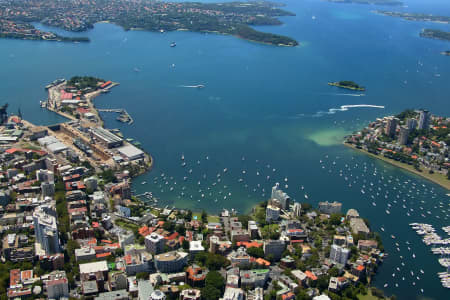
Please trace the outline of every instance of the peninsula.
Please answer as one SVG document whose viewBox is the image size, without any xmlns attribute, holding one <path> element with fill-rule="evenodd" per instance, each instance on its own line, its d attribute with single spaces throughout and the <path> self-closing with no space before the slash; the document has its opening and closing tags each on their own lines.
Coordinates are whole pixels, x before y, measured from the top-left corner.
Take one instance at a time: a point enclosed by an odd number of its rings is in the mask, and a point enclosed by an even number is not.
<svg viewBox="0 0 450 300">
<path fill-rule="evenodd" d="M 450 41 L 450 32 L 443 31 L 435 29 L 423 29 L 420 34 L 421 37 L 436 39 L 446 41 Z"/>
<path fill-rule="evenodd" d="M 389 11 L 377 10 L 373 12 L 382 15 L 401 18 L 410 21 L 414 21 L 431 22 L 449 24 L 450 22 L 450 17 L 444 16 L 440 16 L 428 14 L 412 13 L 397 12 Z"/>
<path fill-rule="evenodd" d="M 197 32 L 211 32 L 236 36 L 247 40 L 280 46 L 295 46 L 299 43 L 292 38 L 280 35 L 257 31 L 249 26 L 268 25 L 278 25 L 282 24 L 278 17 L 283 16 L 293 16 L 294 14 L 279 8 L 280 4 L 269 2 L 236 2 L 216 3 L 176 2 L 109 0 L 97 0 L 86 5 L 75 0 L 50 2 L 43 0 L 6 0 L 0 2 L 0 25 L 0 37 L 13 37 L 27 39 L 55 39 L 67 40 L 72 39 L 59 37 L 52 33 L 43 33 L 33 27 L 30 22 L 39 22 L 46 25 L 60 28 L 68 31 L 79 32 L 89 30 L 96 22 L 108 22 L 116 24 L 127 30 L 145 30 L 159 32 L 182 30 Z M 87 41 L 84 37 L 79 41 Z"/>
<path fill-rule="evenodd" d="M 49 128 L 58 140 L 71 146 L 78 157 L 87 162 L 96 169 L 101 169 L 107 166 L 114 169 L 120 167 L 123 162 L 127 160 L 126 168 L 133 177 L 143 173 L 150 169 L 153 163 L 152 157 L 137 147 L 138 145 L 127 142 L 118 130 L 108 130 L 103 127 L 103 122 L 92 100 L 103 93 L 107 93 L 119 83 L 89 76 L 75 76 L 68 80 L 62 79 L 55 80 L 45 87 L 48 92 L 48 99 L 40 102 L 40 106 L 57 113 L 71 121 L 56 125 Z M 132 117 L 123 109 L 108 109 L 107 111 L 120 112 L 119 122 L 132 123 Z"/>
<path fill-rule="evenodd" d="M 400 1 L 396 0 L 327 0 L 325 1 L 336 3 L 349 3 L 362 4 L 377 5 L 396 6 L 402 6 L 404 3 Z"/>
<path fill-rule="evenodd" d="M 346 89 L 354 90 L 359 91 L 365 91 L 365 88 L 359 85 L 352 81 L 341 81 L 337 82 L 329 82 L 328 85 Z"/>
<path fill-rule="evenodd" d="M 432 115 L 428 110 L 407 110 L 395 116 L 390 116 L 378 119 L 370 124 L 362 130 L 345 138 L 345 145 L 351 146 L 372 156 L 414 173 L 434 182 L 450 190 L 450 163 L 448 163 L 450 139 L 450 118 L 446 117 Z"/>
</svg>

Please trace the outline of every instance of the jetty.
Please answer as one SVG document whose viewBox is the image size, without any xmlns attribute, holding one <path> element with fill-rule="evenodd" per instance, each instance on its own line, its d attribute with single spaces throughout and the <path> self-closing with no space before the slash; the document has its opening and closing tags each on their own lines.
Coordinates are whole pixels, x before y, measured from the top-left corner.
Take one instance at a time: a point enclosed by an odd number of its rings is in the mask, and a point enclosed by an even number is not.
<svg viewBox="0 0 450 300">
<path fill-rule="evenodd" d="M 110 112 L 117 113 L 121 114 L 116 118 L 117 120 L 124 123 L 128 123 L 130 125 L 134 122 L 133 118 L 131 116 L 125 109 L 120 108 L 118 109 L 97 109 L 97 111 L 102 112 Z"/>
</svg>

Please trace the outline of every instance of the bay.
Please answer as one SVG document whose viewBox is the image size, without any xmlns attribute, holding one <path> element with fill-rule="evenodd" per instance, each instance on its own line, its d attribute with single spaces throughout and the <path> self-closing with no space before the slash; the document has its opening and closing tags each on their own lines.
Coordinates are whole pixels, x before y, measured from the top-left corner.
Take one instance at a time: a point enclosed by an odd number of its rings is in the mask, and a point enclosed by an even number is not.
<svg viewBox="0 0 450 300">
<path fill-rule="evenodd" d="M 348 149 L 341 144 L 342 138 L 347 134 L 362 127 L 374 118 L 397 113 L 406 108 L 426 108 L 437 114 L 449 116 L 450 60 L 438 53 L 448 49 L 448 43 L 420 38 L 418 34 L 423 27 L 448 30 L 448 25 L 406 21 L 373 14 L 374 6 L 334 4 L 320 1 L 304 1 L 288 0 L 286 9 L 296 12 L 297 16 L 282 18 L 284 25 L 259 27 L 260 30 L 292 36 L 301 43 L 295 48 L 274 47 L 250 42 L 230 36 L 184 32 L 156 33 L 123 30 L 112 24 L 96 24 L 93 30 L 83 33 L 71 33 L 38 25 L 42 29 L 55 31 L 61 34 L 88 36 L 92 43 L 78 44 L 9 40 L 0 40 L 0 102 L 8 102 L 12 113 L 20 107 L 25 118 L 39 124 L 50 124 L 62 121 L 60 117 L 39 108 L 39 101 L 47 97 L 43 86 L 57 78 L 78 75 L 91 75 L 119 82 L 120 86 L 94 100 L 99 108 L 125 108 L 136 121 L 130 126 L 117 122 L 112 114 L 103 114 L 107 127 L 120 129 L 125 136 L 135 138 L 155 158 L 155 167 L 151 172 L 134 180 L 136 192 L 152 191 L 160 200 L 159 205 L 169 205 L 217 213 L 223 208 L 234 208 L 243 213 L 247 212 L 257 203 L 268 199 L 272 186 L 278 181 L 290 196 L 300 202 L 341 201 L 345 209 L 355 208 L 369 221 L 373 230 L 386 229 L 381 233 L 389 257 L 381 267 L 374 285 L 401 299 L 447 299 L 450 295 L 441 285 L 436 273 L 444 270 L 421 240 L 407 225 L 412 222 L 427 222 L 438 228 L 448 224 L 449 203 L 446 190 L 416 176 Z M 446 1 L 427 2 L 407 1 L 408 7 L 397 10 L 450 14 Z M 327 86 L 327 81 L 355 80 L 368 88 L 363 97 Z M 330 113 L 329 109 L 358 104 L 381 105 L 386 108 L 356 108 Z M 204 89 L 182 87 L 204 84 Z M 181 154 L 185 155 L 186 167 L 181 166 Z M 175 40 L 177 47 L 168 47 Z"/>
</svg>

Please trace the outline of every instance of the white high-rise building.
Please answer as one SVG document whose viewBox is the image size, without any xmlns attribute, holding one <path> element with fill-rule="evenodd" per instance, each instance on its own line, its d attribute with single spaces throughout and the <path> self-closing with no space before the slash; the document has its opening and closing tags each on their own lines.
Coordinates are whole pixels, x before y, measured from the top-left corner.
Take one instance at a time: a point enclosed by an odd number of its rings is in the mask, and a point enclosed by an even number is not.
<svg viewBox="0 0 450 300">
<path fill-rule="evenodd" d="M 346 248 L 336 245 L 333 244 L 331 247 L 330 252 L 330 260 L 331 260 L 336 263 L 338 263 L 344 265 L 346 264 L 349 257 L 350 251 L 348 248 Z"/>
<path fill-rule="evenodd" d="M 297 218 L 301 216 L 301 204 L 297 202 L 295 202 L 293 206 L 293 213 L 294 217 L 298 217 Z"/>
<path fill-rule="evenodd" d="M 418 129 L 428 129 L 429 127 L 430 118 L 430 114 L 429 111 L 425 110 L 421 110 L 420 113 L 419 120 Z"/>
<path fill-rule="evenodd" d="M 163 252 L 164 250 L 165 241 L 164 237 L 156 233 L 152 233 L 152 234 L 146 236 L 145 240 L 145 244 L 146 250 L 152 254 L 158 254 Z"/>
<path fill-rule="evenodd" d="M 271 198 L 279 201 L 282 209 L 289 209 L 290 201 L 290 197 L 284 192 L 280 189 L 279 188 L 279 183 L 276 183 L 272 188 Z"/>
<path fill-rule="evenodd" d="M 35 230 L 36 242 L 40 244 L 42 250 L 47 254 L 58 253 L 60 252 L 60 248 L 56 217 L 49 214 L 47 209 L 43 206 L 39 206 L 35 208 L 33 215 L 34 229 Z"/>
<path fill-rule="evenodd" d="M 280 208 L 271 205 L 267 205 L 266 210 L 266 220 L 267 222 L 276 221 L 279 219 L 280 215 Z"/>
</svg>

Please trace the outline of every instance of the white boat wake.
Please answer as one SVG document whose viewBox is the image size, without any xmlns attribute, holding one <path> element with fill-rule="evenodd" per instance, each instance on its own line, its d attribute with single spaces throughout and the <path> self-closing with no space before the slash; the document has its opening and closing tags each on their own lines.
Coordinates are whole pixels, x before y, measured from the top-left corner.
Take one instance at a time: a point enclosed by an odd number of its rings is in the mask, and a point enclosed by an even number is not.
<svg viewBox="0 0 450 300">
<path fill-rule="evenodd" d="M 178 87 L 189 88 L 204 88 L 205 86 L 201 84 L 197 85 L 181 85 Z"/>
<path fill-rule="evenodd" d="M 358 94 L 342 93 L 328 93 L 323 95 L 338 96 L 345 96 L 360 97 L 367 96 L 364 94 Z"/>
<path fill-rule="evenodd" d="M 355 105 L 343 105 L 339 107 L 341 108 L 332 108 L 327 111 L 320 111 L 313 115 L 315 117 L 320 117 L 324 115 L 329 115 L 337 113 L 335 112 L 340 112 L 347 111 L 351 108 L 376 108 L 383 109 L 386 107 L 377 105 L 361 104 L 357 104 Z"/>
</svg>

